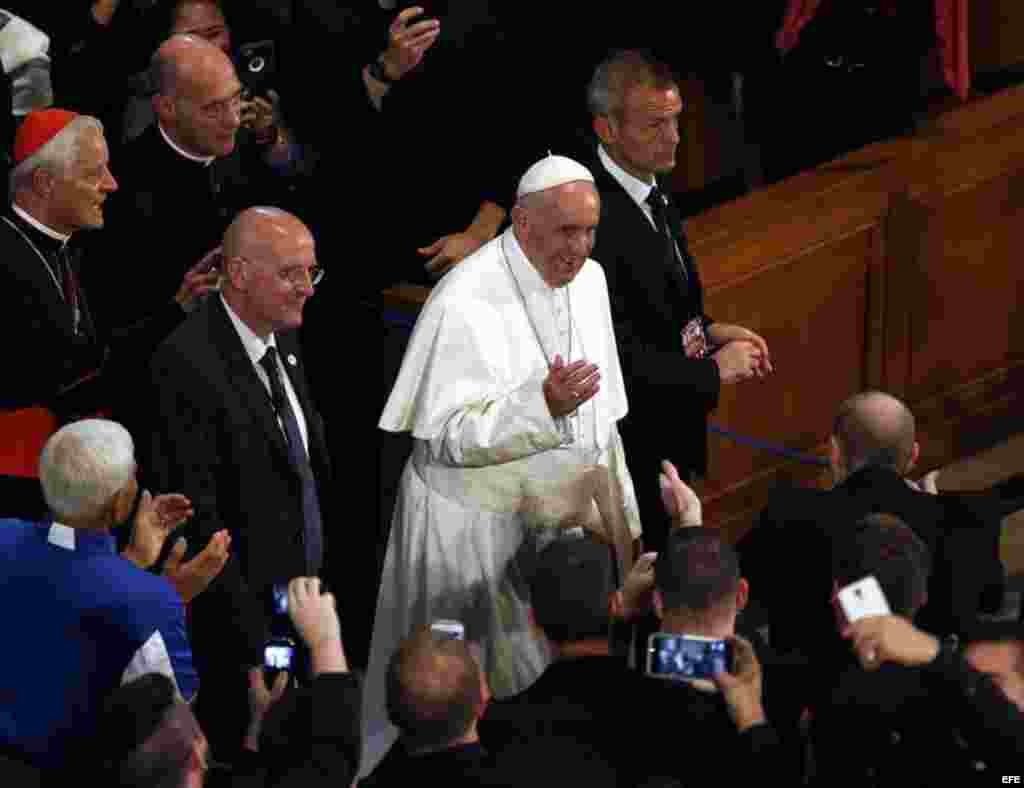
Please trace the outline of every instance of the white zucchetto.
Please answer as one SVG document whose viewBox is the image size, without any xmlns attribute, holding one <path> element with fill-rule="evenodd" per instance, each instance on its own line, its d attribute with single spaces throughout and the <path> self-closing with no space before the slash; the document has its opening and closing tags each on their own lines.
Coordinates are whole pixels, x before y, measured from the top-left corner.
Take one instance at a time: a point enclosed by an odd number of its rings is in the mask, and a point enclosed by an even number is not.
<svg viewBox="0 0 1024 788">
<path fill-rule="evenodd" d="M 567 157 L 549 154 L 529 168 L 520 180 L 517 190 L 517 198 L 533 193 L 542 191 L 569 183 L 579 181 L 595 182 L 593 176 L 587 168 L 573 159 Z"/>
</svg>

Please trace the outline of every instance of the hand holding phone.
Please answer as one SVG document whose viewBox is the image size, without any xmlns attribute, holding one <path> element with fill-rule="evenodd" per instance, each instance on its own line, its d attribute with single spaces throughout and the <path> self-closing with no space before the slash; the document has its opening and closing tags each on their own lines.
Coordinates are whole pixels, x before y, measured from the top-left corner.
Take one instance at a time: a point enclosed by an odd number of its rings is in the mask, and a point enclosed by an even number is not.
<svg viewBox="0 0 1024 788">
<path fill-rule="evenodd" d="M 294 641 L 285 637 L 277 637 L 269 639 L 264 647 L 263 677 L 267 685 L 273 685 L 280 674 L 286 672 L 293 675 L 296 665 L 296 647 Z"/>
<path fill-rule="evenodd" d="M 865 670 L 874 670 L 887 661 L 911 667 L 921 666 L 930 663 L 937 655 L 941 646 L 937 638 L 915 628 L 909 620 L 898 616 L 870 616 L 858 620 L 843 632 L 844 637 L 850 639 L 858 659 Z"/>
<path fill-rule="evenodd" d="M 758 659 L 751 643 L 741 636 L 734 636 L 727 641 L 732 645 L 734 666 L 728 671 L 716 673 L 713 678 L 725 700 L 731 717 L 740 732 L 766 720 L 762 697 L 762 670 Z"/>
</svg>

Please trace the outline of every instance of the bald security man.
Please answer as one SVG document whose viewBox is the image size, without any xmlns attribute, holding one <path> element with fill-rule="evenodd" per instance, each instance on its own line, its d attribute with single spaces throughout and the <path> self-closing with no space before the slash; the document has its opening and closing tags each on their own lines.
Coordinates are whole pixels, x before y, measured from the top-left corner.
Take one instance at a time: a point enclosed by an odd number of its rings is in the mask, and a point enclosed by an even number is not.
<svg viewBox="0 0 1024 788">
<path fill-rule="evenodd" d="M 866 391 L 848 398 L 838 407 L 830 439 L 832 469 L 835 483 L 831 490 L 789 489 L 775 490 L 753 529 L 737 545 L 744 575 L 758 592 L 746 614 L 748 625 L 769 624 L 772 646 L 784 652 L 801 654 L 808 659 L 812 671 L 800 679 L 803 689 L 827 689 L 832 686 L 831 668 L 841 665 L 847 654 L 836 627 L 832 606 L 834 556 L 842 554 L 858 520 L 874 512 L 900 517 L 928 547 L 931 559 L 926 601 L 914 621 L 936 635 L 965 634 L 974 627 L 988 586 L 1001 583 L 1003 571 L 998 557 L 999 523 L 970 496 L 953 493 L 929 494 L 908 479 L 920 455 L 914 416 L 903 402 L 881 391 Z"/>
<path fill-rule="evenodd" d="M 186 533 L 190 545 L 206 544 L 213 533 L 227 527 L 236 547 L 222 574 L 191 607 L 191 636 L 202 689 L 197 712 L 219 759 L 230 760 L 242 741 L 247 715 L 247 669 L 261 663 L 263 648 L 271 629 L 267 603 L 272 586 L 299 576 L 317 576 L 323 566 L 330 468 L 321 418 L 309 398 L 296 332 L 303 320 L 303 309 L 320 277 L 313 237 L 301 220 L 277 208 L 247 208 L 234 219 L 223 237 L 223 276 L 220 293 L 203 304 L 158 348 L 151 365 L 153 424 L 146 467 L 154 479 L 172 483 L 193 501 L 195 516 Z"/>
</svg>

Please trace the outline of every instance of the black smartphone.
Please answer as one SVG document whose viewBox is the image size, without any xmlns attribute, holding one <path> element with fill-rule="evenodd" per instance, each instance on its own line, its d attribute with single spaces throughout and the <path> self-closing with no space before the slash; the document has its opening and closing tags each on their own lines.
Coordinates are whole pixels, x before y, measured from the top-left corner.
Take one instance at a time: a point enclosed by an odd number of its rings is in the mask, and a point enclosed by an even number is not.
<svg viewBox="0 0 1024 788">
<path fill-rule="evenodd" d="M 255 96 L 265 96 L 276 76 L 277 68 L 276 47 L 273 40 L 262 40 L 241 45 L 238 49 L 235 56 L 235 64 L 238 77 L 243 86 L 243 99 L 248 100 Z"/>
<path fill-rule="evenodd" d="M 655 633 L 649 637 L 648 644 L 646 674 L 652 677 L 671 680 L 702 679 L 710 680 L 718 672 L 732 672 L 734 668 L 734 656 L 731 642 L 725 640 L 697 636 Z"/>
</svg>

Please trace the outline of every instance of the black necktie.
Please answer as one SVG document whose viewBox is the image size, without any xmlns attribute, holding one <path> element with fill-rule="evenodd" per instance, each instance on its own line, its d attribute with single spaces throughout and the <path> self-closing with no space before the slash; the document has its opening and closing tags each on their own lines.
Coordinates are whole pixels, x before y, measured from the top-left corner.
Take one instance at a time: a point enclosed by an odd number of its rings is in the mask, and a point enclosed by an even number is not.
<svg viewBox="0 0 1024 788">
<path fill-rule="evenodd" d="M 670 266 L 676 272 L 681 271 L 684 281 L 688 278 L 685 266 L 680 258 L 675 238 L 670 228 L 670 222 L 668 210 L 668 200 L 664 193 L 655 185 L 651 190 L 646 200 L 651 209 L 655 225 L 658 231 L 665 239 L 665 257 L 666 265 Z"/>
<path fill-rule="evenodd" d="M 297 420 L 289 401 L 279 374 L 276 349 L 271 345 L 259 363 L 266 372 L 270 383 L 272 401 L 276 414 L 284 426 L 291 461 L 302 481 L 305 549 L 308 575 L 312 576 L 318 574 L 322 563 L 322 523 L 315 478 L 302 439 Z"/>
</svg>

